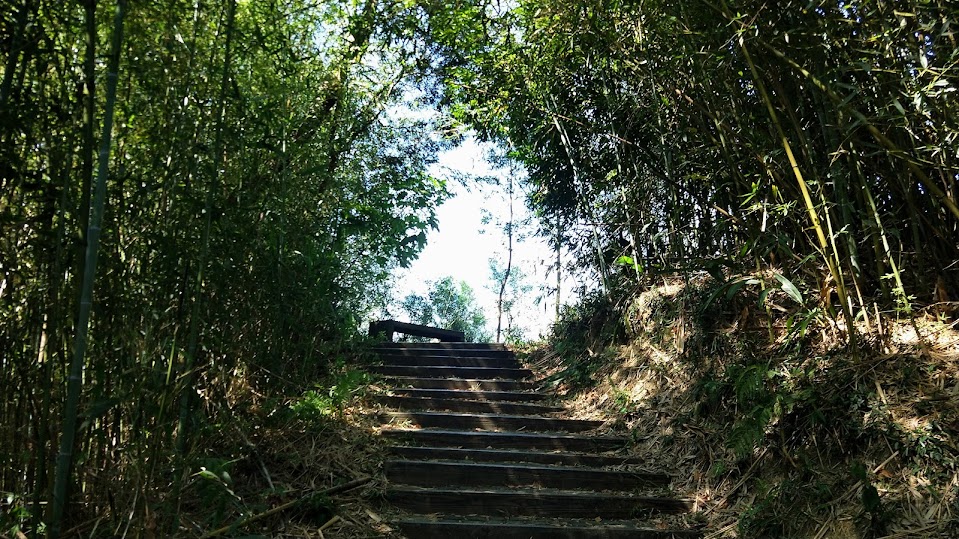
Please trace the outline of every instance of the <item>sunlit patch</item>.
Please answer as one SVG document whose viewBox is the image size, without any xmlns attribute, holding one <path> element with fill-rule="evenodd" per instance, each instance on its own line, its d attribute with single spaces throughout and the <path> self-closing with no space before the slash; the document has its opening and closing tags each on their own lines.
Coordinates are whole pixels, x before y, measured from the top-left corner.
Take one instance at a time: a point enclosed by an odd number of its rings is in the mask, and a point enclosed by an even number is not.
<svg viewBox="0 0 959 539">
<path fill-rule="evenodd" d="M 874 316 L 855 325 L 863 349 L 857 358 L 844 345 L 849 327 L 822 314 L 812 317 L 803 336 L 794 329 L 802 314 L 799 304 L 767 311 L 757 306 L 758 285 L 702 308 L 711 291 L 709 277 L 693 277 L 688 286 L 678 279 L 639 292 L 621 313 L 626 340 L 602 339 L 599 332 L 564 336 L 563 346 L 582 338 L 588 346 L 589 357 L 570 358 L 549 349 L 535 355 L 547 371 L 562 374 L 572 360 L 593 364 L 588 384 L 565 382 L 559 386 L 568 396 L 568 405 L 577 417 L 601 418 L 633 432 L 632 454 L 641 456 L 656 468 L 677 470 L 672 489 L 696 499 L 698 518 L 710 522 L 710 537 L 742 537 L 742 530 L 762 529 L 762 518 L 789 527 L 794 536 L 860 538 L 873 520 L 882 518 L 888 536 L 928 538 L 953 518 L 959 492 L 959 475 L 955 469 L 959 430 L 959 334 L 954 327 L 933 317 L 917 317 L 914 323 L 885 319 L 880 326 Z M 880 505 L 866 507 L 863 500 L 874 494 Z M 857 465 L 863 470 L 863 481 L 852 474 Z M 787 305 L 787 298 L 779 291 L 775 301 Z"/>
</svg>

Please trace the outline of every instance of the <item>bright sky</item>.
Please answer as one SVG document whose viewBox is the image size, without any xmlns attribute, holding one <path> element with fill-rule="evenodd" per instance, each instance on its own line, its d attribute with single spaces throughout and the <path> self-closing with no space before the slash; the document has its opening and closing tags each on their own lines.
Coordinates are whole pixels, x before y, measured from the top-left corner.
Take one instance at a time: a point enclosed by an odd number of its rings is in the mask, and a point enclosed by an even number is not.
<svg viewBox="0 0 959 539">
<path fill-rule="evenodd" d="M 494 293 L 488 259 L 495 257 L 505 264 L 507 239 L 502 230 L 493 223 L 482 225 L 483 209 L 492 213 L 494 217 L 506 221 L 508 214 L 508 202 L 505 189 L 491 186 L 470 186 L 469 190 L 452 183 L 454 196 L 438 209 L 439 230 L 429 234 L 427 246 L 419 258 L 406 270 L 400 269 L 395 272 L 397 301 L 411 292 L 426 294 L 429 282 L 448 276 L 467 282 L 473 289 L 480 305 L 488 319 L 491 332 L 495 338 L 497 289 Z M 526 282 L 534 287 L 522 308 L 521 324 L 527 328 L 526 338 L 536 338 L 547 330 L 554 312 L 554 299 L 550 296 L 537 306 L 534 299 L 541 294 L 540 287 L 547 283 L 546 269 L 555 255 L 544 242 L 536 237 L 520 242 L 514 241 L 513 266 L 521 268 L 527 275 Z M 508 169 L 494 170 L 486 159 L 484 148 L 472 138 L 468 138 L 462 145 L 439 156 L 439 162 L 433 172 L 437 177 L 449 177 L 450 170 L 477 176 L 493 176 L 506 177 Z M 526 213 L 523 195 L 517 191 L 514 204 L 514 212 L 517 218 Z"/>
</svg>

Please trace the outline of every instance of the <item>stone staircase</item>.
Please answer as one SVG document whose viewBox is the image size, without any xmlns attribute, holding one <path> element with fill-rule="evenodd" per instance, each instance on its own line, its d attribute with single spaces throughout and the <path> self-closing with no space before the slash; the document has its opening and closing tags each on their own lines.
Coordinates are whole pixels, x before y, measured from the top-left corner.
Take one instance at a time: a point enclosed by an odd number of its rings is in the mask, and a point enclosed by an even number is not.
<svg viewBox="0 0 959 539">
<path fill-rule="evenodd" d="M 538 390 L 531 371 L 520 366 L 513 353 L 498 344 L 458 343 L 388 344 L 377 348 L 383 364 L 370 370 L 387 378 L 393 389 L 377 399 L 391 411 L 381 413 L 382 434 L 393 443 L 385 469 L 388 501 L 404 514 L 394 522 L 408 538 L 584 539 L 605 538 L 661 539 L 701 537 L 696 530 L 660 529 L 647 521 L 658 514 L 691 512 L 693 501 L 660 495 L 670 484 L 669 475 L 642 470 L 642 460 L 617 454 L 627 443 L 623 437 L 592 434 L 603 424 L 597 421 L 563 419 L 564 408 L 550 404 L 551 396 Z"/>
</svg>

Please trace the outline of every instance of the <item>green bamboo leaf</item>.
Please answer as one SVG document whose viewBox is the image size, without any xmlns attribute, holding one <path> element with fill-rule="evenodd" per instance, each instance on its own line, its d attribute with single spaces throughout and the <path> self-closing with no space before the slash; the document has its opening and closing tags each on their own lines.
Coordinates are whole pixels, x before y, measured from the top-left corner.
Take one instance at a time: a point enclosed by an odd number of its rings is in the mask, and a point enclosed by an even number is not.
<svg viewBox="0 0 959 539">
<path fill-rule="evenodd" d="M 777 273 L 773 276 L 780 282 L 782 290 L 799 304 L 804 304 L 803 298 L 801 293 L 795 285 L 783 275 Z"/>
<path fill-rule="evenodd" d="M 772 290 L 775 290 L 772 288 L 767 288 L 763 290 L 762 290 L 759 296 L 758 303 L 759 306 L 762 307 L 765 305 L 766 299 L 769 294 Z"/>
</svg>

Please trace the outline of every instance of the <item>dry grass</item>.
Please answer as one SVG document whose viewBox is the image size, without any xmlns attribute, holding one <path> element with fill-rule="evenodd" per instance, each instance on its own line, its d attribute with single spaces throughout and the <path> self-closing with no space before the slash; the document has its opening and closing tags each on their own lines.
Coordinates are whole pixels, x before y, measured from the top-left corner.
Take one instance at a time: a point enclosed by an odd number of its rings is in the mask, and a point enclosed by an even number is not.
<svg viewBox="0 0 959 539">
<path fill-rule="evenodd" d="M 363 395 L 376 389 L 375 385 L 360 389 L 340 407 L 315 414 L 292 410 L 295 403 L 305 400 L 300 396 L 269 402 L 248 387 L 235 389 L 244 393 L 234 402 L 244 404 L 236 408 L 238 420 L 233 428 L 206 440 L 207 446 L 200 449 L 209 462 L 215 462 L 228 472 L 229 481 L 216 481 L 194 473 L 185 489 L 181 507 L 181 535 L 185 537 L 209 537 L 218 529 L 251 519 L 255 520 L 217 536 L 258 536 L 278 538 L 376 538 L 387 539 L 401 537 L 388 523 L 381 495 L 384 489 L 382 469 L 385 454 L 382 442 L 375 434 L 376 420 L 371 416 L 376 410 Z M 324 490 L 365 478 L 370 480 L 361 486 L 329 496 L 320 495 Z M 225 505 L 225 510 L 215 519 L 211 518 L 211 508 Z"/>
<path fill-rule="evenodd" d="M 959 335 L 953 326 L 928 316 L 909 323 L 885 320 L 881 335 L 874 324 L 858 358 L 838 345 L 838 328 L 818 321 L 801 340 L 787 333 L 786 319 L 798 309 L 760 310 L 748 291 L 720 306 L 718 301 L 702 312 L 708 277 L 690 283 L 673 280 L 640 292 L 605 321 L 590 320 L 582 336 L 580 361 L 592 365 L 588 383 L 565 372 L 571 363 L 550 347 L 531 352 L 527 361 L 556 377 L 575 416 L 604 419 L 635 434 L 632 451 L 647 458 L 652 466 L 675 473 L 674 490 L 695 497 L 701 515 L 709 520 L 710 537 L 805 537 L 828 538 L 865 537 L 956 537 L 959 530 Z M 754 406 L 769 406 L 769 415 L 746 452 L 735 436 Z M 742 366 L 761 365 L 764 376 L 753 393 L 738 387 L 734 373 L 745 372 Z M 863 492 L 875 487 L 882 507 L 867 512 Z M 626 337 L 613 338 L 593 328 L 603 324 L 625 327 Z M 859 480 L 850 472 L 856 462 L 866 468 L 866 481 Z M 772 293 L 769 301 L 787 303 Z"/>
</svg>

